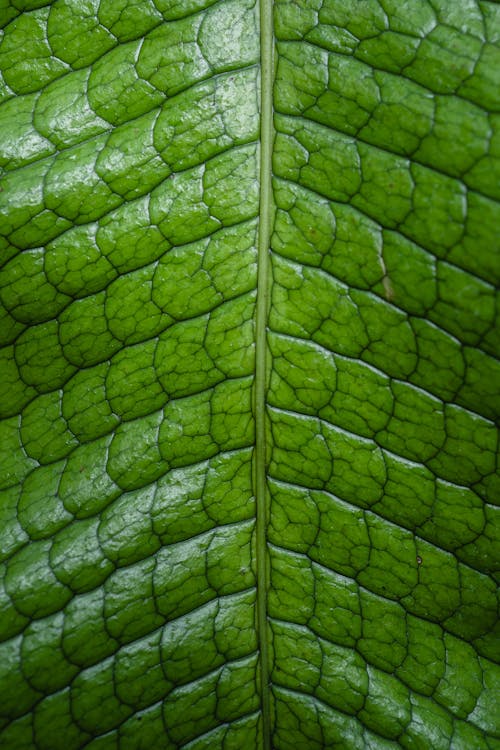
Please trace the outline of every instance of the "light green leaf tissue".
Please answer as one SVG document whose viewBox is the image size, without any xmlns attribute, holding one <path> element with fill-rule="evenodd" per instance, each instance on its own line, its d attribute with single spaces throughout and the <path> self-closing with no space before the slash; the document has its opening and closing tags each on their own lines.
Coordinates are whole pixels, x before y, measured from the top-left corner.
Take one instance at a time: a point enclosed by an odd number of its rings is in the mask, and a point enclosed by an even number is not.
<svg viewBox="0 0 500 750">
<path fill-rule="evenodd" d="M 0 0 L 0 748 L 7 750 L 492 750 L 500 749 L 498 580 L 500 568 L 500 296 L 500 5 L 489 0 L 62 0 Z"/>
</svg>

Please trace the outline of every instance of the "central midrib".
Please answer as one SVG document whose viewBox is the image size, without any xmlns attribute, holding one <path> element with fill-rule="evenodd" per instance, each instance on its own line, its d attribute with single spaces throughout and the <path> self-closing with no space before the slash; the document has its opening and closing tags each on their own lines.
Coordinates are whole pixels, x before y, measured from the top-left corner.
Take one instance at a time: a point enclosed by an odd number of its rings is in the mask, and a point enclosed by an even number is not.
<svg viewBox="0 0 500 750">
<path fill-rule="evenodd" d="M 260 685 L 263 739 L 263 750 L 271 750 L 271 736 L 267 607 L 268 572 L 267 567 L 267 494 L 266 471 L 266 403 L 267 372 L 266 363 L 267 339 L 267 321 L 269 305 L 269 252 L 273 213 L 272 174 L 272 154 L 274 137 L 273 118 L 273 85 L 274 65 L 273 4 L 272 0 L 260 0 L 261 87 L 260 100 L 260 214 L 258 238 L 258 270 L 257 281 L 255 371 L 255 456 L 254 473 L 256 504 L 256 557 L 257 579 L 257 622 L 260 656 Z"/>
</svg>

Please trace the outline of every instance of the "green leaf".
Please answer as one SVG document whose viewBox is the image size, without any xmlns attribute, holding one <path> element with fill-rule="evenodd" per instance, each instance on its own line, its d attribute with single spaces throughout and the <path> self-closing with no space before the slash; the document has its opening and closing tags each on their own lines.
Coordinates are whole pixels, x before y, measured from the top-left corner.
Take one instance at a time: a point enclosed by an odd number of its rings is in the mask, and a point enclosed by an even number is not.
<svg viewBox="0 0 500 750">
<path fill-rule="evenodd" d="M 4 0 L 0 2 L 0 645 L 0 746 L 9 750 L 181 750 L 319 750 L 323 749 L 492 750 L 500 747 L 498 594 L 500 359 L 498 226 L 500 222 L 500 6 L 488 0 L 434 0 L 425 4 L 385 0 L 259 0 Z"/>
</svg>

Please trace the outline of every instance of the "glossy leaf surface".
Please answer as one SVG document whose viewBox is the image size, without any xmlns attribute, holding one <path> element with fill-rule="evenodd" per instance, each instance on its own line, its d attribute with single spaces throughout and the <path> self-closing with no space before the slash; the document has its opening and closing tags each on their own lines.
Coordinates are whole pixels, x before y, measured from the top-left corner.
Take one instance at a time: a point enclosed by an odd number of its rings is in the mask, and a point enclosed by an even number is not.
<svg viewBox="0 0 500 750">
<path fill-rule="evenodd" d="M 0 3 L 0 259 L 0 746 L 10 750 L 142 750 L 422 749 L 491 750 L 500 747 L 498 602 L 500 477 L 498 462 L 499 383 L 500 5 L 484 0 L 435 0 L 419 3 L 377 0 L 249 0 L 31 0 Z"/>
</svg>

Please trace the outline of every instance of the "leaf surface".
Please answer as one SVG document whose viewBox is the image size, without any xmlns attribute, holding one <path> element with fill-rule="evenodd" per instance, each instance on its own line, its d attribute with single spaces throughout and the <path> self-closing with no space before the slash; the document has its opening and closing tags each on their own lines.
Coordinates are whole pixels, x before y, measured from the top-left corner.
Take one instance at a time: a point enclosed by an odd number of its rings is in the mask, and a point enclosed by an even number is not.
<svg viewBox="0 0 500 750">
<path fill-rule="evenodd" d="M 492 750 L 499 747 L 498 531 L 499 303 L 500 14 L 496 3 L 472 0 L 399 3 L 388 0 L 210 0 L 31 0 L 0 3 L 0 304 L 0 745 L 8 750 L 135 750 L 155 748 L 194 750 L 385 749 Z"/>
</svg>

